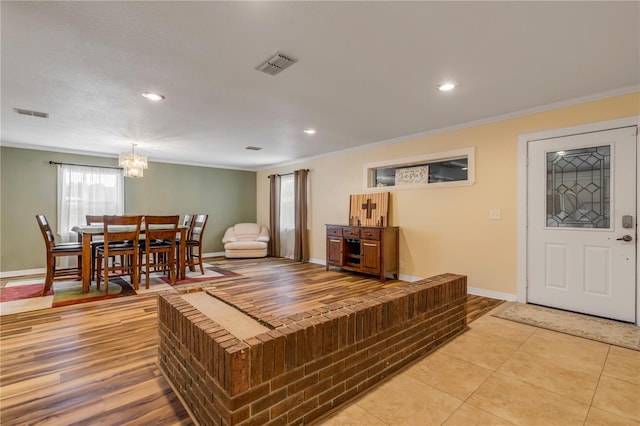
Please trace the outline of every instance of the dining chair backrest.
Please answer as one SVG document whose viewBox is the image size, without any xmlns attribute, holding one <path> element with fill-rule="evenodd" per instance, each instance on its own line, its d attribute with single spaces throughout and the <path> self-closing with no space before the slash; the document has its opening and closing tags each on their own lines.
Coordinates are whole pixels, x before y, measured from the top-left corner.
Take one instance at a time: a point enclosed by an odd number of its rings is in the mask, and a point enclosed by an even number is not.
<svg viewBox="0 0 640 426">
<path fill-rule="evenodd" d="M 183 219 L 182 225 L 187 227 L 186 236 L 187 239 L 190 239 L 192 231 L 193 221 L 194 216 L 190 214 L 185 214 L 184 218 Z"/>
<path fill-rule="evenodd" d="M 208 219 L 208 215 L 202 215 L 194 215 L 193 222 L 191 232 L 191 237 L 188 239 L 195 240 L 200 240 L 204 231 Z"/>
<path fill-rule="evenodd" d="M 104 242 L 125 241 L 138 241 L 140 232 L 141 221 L 142 217 L 140 216 L 109 216 L 103 216 Z M 108 251 L 108 244 L 106 244 L 107 249 Z"/>
<path fill-rule="evenodd" d="M 86 215 L 86 224 L 89 225 L 103 225 L 104 220 L 104 216 L 102 215 Z"/>
<path fill-rule="evenodd" d="M 147 246 L 152 242 L 158 240 L 164 240 L 168 241 L 171 240 L 175 245 L 178 223 L 179 225 L 179 215 L 173 216 L 145 216 L 145 239 Z M 170 225 L 173 227 L 166 229 L 153 229 L 153 225 Z"/>
<path fill-rule="evenodd" d="M 160 270 L 165 270 L 169 275 L 171 281 L 171 285 L 175 285 L 177 272 L 176 269 L 176 250 L 179 219 L 179 215 L 167 216 L 153 216 L 149 215 L 145 217 L 145 239 L 144 244 L 141 244 L 141 249 L 144 245 L 144 251 L 139 253 L 139 257 L 141 268 L 144 268 L 145 276 L 146 288 L 149 288 L 151 269 Z M 143 253 L 147 254 L 144 262 L 142 261 Z M 164 254 L 162 257 L 155 254 Z"/>
<path fill-rule="evenodd" d="M 39 214 L 35 216 L 46 244 L 48 250 L 56 246 L 55 237 L 51 229 L 48 221 L 45 215 Z"/>
</svg>

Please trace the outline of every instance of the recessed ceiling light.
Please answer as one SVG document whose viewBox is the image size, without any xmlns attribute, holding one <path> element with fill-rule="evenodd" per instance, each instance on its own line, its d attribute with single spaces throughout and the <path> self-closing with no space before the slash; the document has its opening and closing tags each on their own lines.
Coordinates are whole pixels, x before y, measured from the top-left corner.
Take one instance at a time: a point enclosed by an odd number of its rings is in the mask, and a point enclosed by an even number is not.
<svg viewBox="0 0 640 426">
<path fill-rule="evenodd" d="M 312 129 L 305 129 L 304 132 L 308 134 L 315 134 L 316 132 L 316 130 Z"/>
<path fill-rule="evenodd" d="M 437 86 L 438 90 L 443 91 L 450 91 L 454 89 L 457 85 L 455 83 L 449 82 L 446 82 L 442 83 Z"/>
<path fill-rule="evenodd" d="M 142 93 L 142 96 L 150 100 L 155 101 L 159 101 L 165 99 L 165 96 L 160 94 L 149 92 L 146 92 Z"/>
</svg>

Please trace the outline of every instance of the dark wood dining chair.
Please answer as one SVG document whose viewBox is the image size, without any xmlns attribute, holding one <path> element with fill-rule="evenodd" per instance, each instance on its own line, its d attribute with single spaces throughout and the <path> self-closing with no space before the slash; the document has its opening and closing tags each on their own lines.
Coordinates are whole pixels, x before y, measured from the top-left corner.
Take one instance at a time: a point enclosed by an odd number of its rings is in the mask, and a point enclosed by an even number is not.
<svg viewBox="0 0 640 426">
<path fill-rule="evenodd" d="M 36 218 L 45 242 L 46 252 L 46 272 L 45 283 L 42 296 L 45 296 L 49 291 L 55 278 L 62 277 L 77 276 L 81 276 L 82 254 L 82 243 L 56 243 L 55 238 L 48 221 L 45 215 L 39 213 Z M 78 268 L 70 268 L 56 269 L 56 259 L 63 256 L 74 256 L 78 257 Z"/>
<path fill-rule="evenodd" d="M 96 251 L 97 247 L 104 244 L 102 235 L 98 236 L 91 236 L 91 276 L 93 276 L 95 272 L 96 268 Z M 103 226 L 104 215 L 86 215 L 86 225 L 98 225 Z"/>
<path fill-rule="evenodd" d="M 92 267 L 91 272 L 91 276 L 93 276 L 95 272 L 96 262 L 96 254 L 95 252 L 98 247 L 104 244 L 104 237 L 101 235 L 96 235 L 91 237 L 91 263 Z M 86 215 L 86 225 L 99 225 L 103 227 L 104 215 Z M 123 255 L 120 258 L 120 263 L 124 262 Z M 115 261 L 115 257 L 112 257 L 112 261 Z"/>
<path fill-rule="evenodd" d="M 193 225 L 193 221 L 194 215 L 190 214 L 185 214 L 184 219 L 183 217 L 182 225 L 186 227 L 185 236 L 185 240 L 189 240 L 191 238 L 191 234 Z M 177 267 L 179 270 L 182 262 L 186 262 L 186 259 L 180 259 L 180 252 L 181 238 L 178 236 L 176 240 L 176 251 Z"/>
<path fill-rule="evenodd" d="M 177 272 L 176 250 L 179 216 L 150 216 L 148 214 L 145 218 L 145 237 L 144 241 L 140 243 L 139 260 L 141 275 L 144 268 L 146 289 L 149 289 L 150 275 L 150 271 L 163 271 L 169 274 L 172 285 L 175 285 Z M 167 229 L 153 229 L 153 225 L 170 225 L 171 227 Z M 142 260 L 143 254 L 145 255 L 145 261 Z"/>
<path fill-rule="evenodd" d="M 187 258 L 186 261 L 191 271 L 195 271 L 195 265 L 199 263 L 201 274 L 204 274 L 204 271 L 202 259 L 202 243 L 204 230 L 208 219 L 208 215 L 194 215 L 193 218 L 190 234 L 186 242 L 186 254 Z"/>
<path fill-rule="evenodd" d="M 105 295 L 108 294 L 109 276 L 111 271 L 115 274 L 117 270 L 120 275 L 130 275 L 132 284 L 134 289 L 138 290 L 139 276 L 138 263 L 139 239 L 142 216 L 103 216 L 104 236 L 104 244 L 97 247 L 96 251 L 97 261 L 96 280 L 98 291 L 100 288 L 100 282 L 104 270 L 105 291 Z M 121 265 L 111 264 L 109 259 L 114 256 L 121 256 L 129 261 L 123 261 Z"/>
</svg>

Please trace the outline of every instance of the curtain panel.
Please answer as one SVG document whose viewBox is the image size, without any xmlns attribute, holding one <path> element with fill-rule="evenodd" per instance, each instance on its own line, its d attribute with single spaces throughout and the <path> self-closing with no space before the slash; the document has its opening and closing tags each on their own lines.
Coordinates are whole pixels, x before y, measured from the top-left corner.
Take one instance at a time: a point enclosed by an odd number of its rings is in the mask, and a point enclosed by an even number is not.
<svg viewBox="0 0 640 426">
<path fill-rule="evenodd" d="M 269 256 L 280 257 L 280 180 L 280 176 L 276 174 L 269 176 L 270 202 L 269 215 L 270 213 L 269 225 L 271 232 L 271 237 L 268 244 L 268 252 Z"/>
<path fill-rule="evenodd" d="M 304 169 L 294 171 L 295 213 L 294 260 L 307 262 L 309 259 L 309 251 L 308 225 L 307 221 L 308 215 L 308 196 L 307 192 L 308 184 L 308 170 Z"/>
</svg>

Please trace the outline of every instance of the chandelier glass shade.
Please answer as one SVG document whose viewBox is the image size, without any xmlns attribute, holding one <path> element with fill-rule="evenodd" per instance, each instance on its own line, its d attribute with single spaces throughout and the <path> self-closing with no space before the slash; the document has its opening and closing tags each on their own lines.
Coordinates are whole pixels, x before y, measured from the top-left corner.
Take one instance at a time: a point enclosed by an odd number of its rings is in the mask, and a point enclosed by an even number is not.
<svg viewBox="0 0 640 426">
<path fill-rule="evenodd" d="M 119 166 L 123 168 L 125 178 L 126 177 L 138 178 L 143 177 L 143 170 L 148 168 L 147 158 L 145 155 L 135 154 L 135 148 L 136 144 L 132 144 L 132 149 L 130 153 L 119 153 Z"/>
</svg>

